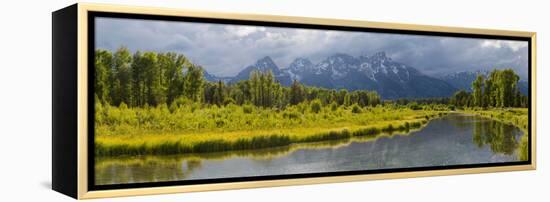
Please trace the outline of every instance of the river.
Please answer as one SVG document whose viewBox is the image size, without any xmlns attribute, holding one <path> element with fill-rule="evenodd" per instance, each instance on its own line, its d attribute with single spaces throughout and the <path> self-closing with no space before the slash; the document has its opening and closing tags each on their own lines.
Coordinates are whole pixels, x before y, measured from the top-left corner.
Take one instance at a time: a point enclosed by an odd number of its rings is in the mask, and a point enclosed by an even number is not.
<svg viewBox="0 0 550 202">
<path fill-rule="evenodd" d="M 110 158 L 97 158 L 95 165 L 96 185 L 187 180 L 294 174 L 399 168 L 472 164 L 519 161 L 517 148 L 523 132 L 514 126 L 477 116 L 452 113 L 446 116 L 430 121 L 425 127 L 420 130 L 404 134 L 382 135 L 374 139 L 357 138 L 346 140 L 321 142 L 312 144 L 303 144 L 271 149 L 194 155 L 150 156 Z"/>
</svg>

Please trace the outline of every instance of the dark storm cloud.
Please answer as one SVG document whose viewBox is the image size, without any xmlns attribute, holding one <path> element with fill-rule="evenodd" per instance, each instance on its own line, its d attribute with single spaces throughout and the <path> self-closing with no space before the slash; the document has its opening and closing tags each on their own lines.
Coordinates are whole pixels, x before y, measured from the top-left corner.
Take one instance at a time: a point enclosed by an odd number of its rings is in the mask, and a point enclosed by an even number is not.
<svg viewBox="0 0 550 202">
<path fill-rule="evenodd" d="M 296 58 L 301 57 L 309 58 L 315 63 L 335 53 L 345 53 L 355 56 L 372 54 L 380 51 L 384 51 L 395 60 L 412 66 L 427 74 L 436 75 L 459 71 L 472 71 L 496 68 L 514 68 L 524 79 L 527 74 L 527 42 L 522 42 L 445 37 L 351 32 L 245 26 L 161 21 L 100 18 L 96 20 L 96 47 L 105 49 L 114 50 L 122 46 L 126 46 L 132 51 L 140 50 L 145 51 L 174 51 L 184 54 L 194 62 L 201 65 L 211 73 L 220 76 L 233 76 L 246 66 L 265 56 L 271 56 L 280 68 L 284 68 Z"/>
</svg>

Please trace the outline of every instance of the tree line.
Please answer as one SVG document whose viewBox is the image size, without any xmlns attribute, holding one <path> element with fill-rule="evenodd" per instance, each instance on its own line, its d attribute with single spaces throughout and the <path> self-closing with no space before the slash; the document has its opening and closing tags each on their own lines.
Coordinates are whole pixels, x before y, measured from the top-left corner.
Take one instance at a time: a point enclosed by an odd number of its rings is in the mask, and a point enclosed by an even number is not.
<svg viewBox="0 0 550 202">
<path fill-rule="evenodd" d="M 499 108 L 508 107 L 528 107 L 528 97 L 520 93 L 518 86 L 519 76 L 511 69 L 498 70 L 494 69 L 488 76 L 478 75 L 471 85 L 472 92 L 468 92 L 464 90 L 461 90 L 455 93 L 451 98 L 450 103 L 456 106 L 463 107 L 481 107 L 485 108 L 490 107 L 495 107 Z"/>
<path fill-rule="evenodd" d="M 117 106 L 123 103 L 132 106 L 142 106 L 146 105 L 154 106 L 164 103 L 171 103 L 176 99 L 184 95 L 189 99 L 195 101 L 199 100 L 204 81 L 201 67 L 193 65 L 185 56 L 174 53 L 165 53 L 143 52 L 137 51 L 132 55 L 127 48 L 123 47 L 117 50 L 114 54 L 106 50 L 97 50 L 95 53 L 95 84 L 94 88 L 97 98 L 102 101 Z"/>
<path fill-rule="evenodd" d="M 244 80 L 233 83 L 226 83 L 222 81 L 212 82 L 205 80 L 203 73 L 203 68 L 192 63 L 184 55 L 171 52 L 163 53 L 137 51 L 132 54 L 126 47 L 121 47 L 113 53 L 107 50 L 95 50 L 95 83 L 94 88 L 97 99 L 102 102 L 115 106 L 126 105 L 133 107 L 156 106 L 162 104 L 170 105 L 190 102 L 217 105 L 237 104 L 238 105 L 251 104 L 256 106 L 282 109 L 289 105 L 294 105 L 304 102 L 319 102 L 323 104 L 333 104 L 349 106 L 353 105 L 366 106 L 375 106 L 381 103 L 380 95 L 373 91 L 359 90 L 349 92 L 345 89 L 339 90 L 306 86 L 295 80 L 290 86 L 283 86 L 275 78 L 271 72 L 252 71 L 248 80 Z"/>
</svg>

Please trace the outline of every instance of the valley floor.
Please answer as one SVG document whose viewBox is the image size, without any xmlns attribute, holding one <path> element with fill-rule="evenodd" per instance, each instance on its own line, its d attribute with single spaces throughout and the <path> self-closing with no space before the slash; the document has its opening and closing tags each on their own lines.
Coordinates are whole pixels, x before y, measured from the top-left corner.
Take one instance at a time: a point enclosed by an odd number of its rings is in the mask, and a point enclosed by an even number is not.
<svg viewBox="0 0 550 202">
<path fill-rule="evenodd" d="M 224 107 L 192 105 L 170 109 L 165 106 L 161 106 L 149 108 L 133 108 L 102 106 L 96 110 L 95 145 L 95 155 L 101 157 L 131 155 L 158 155 L 202 153 L 260 149 L 287 146 L 292 144 L 344 139 L 363 136 L 370 137 L 375 137 L 381 134 L 391 134 L 395 132 L 405 133 L 423 127 L 432 119 L 445 115 L 449 111 L 440 106 L 423 106 L 419 109 L 413 110 L 404 106 L 352 107 L 337 107 L 328 105 L 315 112 L 305 103 L 282 110 L 267 109 L 251 106 L 243 106 L 229 105 Z M 514 125 L 523 130 L 524 134 L 528 134 L 528 112 L 526 108 L 503 109 L 477 109 L 471 108 L 458 111 L 460 113 L 474 114 Z M 524 135 L 520 142 L 520 151 L 519 155 L 521 159 L 527 159 L 528 135 Z"/>
<path fill-rule="evenodd" d="M 308 105 L 290 107 L 283 111 L 259 108 L 251 106 L 239 106 L 232 105 L 224 107 L 210 107 L 206 108 L 186 106 L 171 110 L 163 107 L 134 109 L 112 107 L 108 106 L 98 110 L 99 114 L 96 126 L 96 156 L 144 155 L 149 154 L 157 155 L 191 153 L 199 153 L 257 149 L 285 146 L 290 144 L 342 139 L 361 136 L 376 136 L 380 134 L 390 134 L 396 132 L 408 132 L 423 126 L 430 120 L 443 115 L 448 112 L 432 109 L 413 110 L 403 107 L 372 107 L 364 108 L 324 106 L 319 112 L 312 112 Z"/>
</svg>

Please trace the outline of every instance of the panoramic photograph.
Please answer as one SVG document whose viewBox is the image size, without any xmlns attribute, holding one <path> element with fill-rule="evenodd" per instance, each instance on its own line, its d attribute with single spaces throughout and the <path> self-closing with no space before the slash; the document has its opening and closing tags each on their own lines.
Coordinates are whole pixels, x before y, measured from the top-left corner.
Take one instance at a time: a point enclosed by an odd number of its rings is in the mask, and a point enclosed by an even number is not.
<svg viewBox="0 0 550 202">
<path fill-rule="evenodd" d="M 108 185 L 289 175 L 416 168 L 429 168 L 529 161 L 529 45 L 527 41 L 424 35 L 206 23 L 193 22 L 95 17 L 94 87 L 94 185 Z"/>
</svg>

